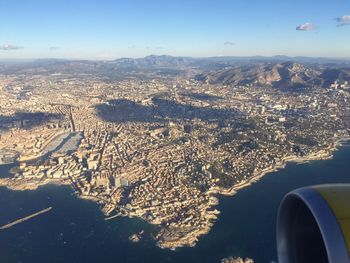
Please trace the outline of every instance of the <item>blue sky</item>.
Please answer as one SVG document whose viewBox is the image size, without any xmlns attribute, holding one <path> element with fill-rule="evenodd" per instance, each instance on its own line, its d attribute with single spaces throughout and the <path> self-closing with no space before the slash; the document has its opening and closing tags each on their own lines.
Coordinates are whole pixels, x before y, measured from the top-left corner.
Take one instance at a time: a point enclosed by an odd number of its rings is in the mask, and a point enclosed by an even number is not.
<svg viewBox="0 0 350 263">
<path fill-rule="evenodd" d="M 350 0 L 123 0 L 22 0 L 0 0 L 0 59 L 13 58 L 66 58 L 111 59 L 122 57 L 140 57 L 152 54 L 165 54 L 177 56 L 194 56 L 199 57 L 228 55 L 232 56 L 273 55 L 342 57 L 350 57 Z"/>
</svg>

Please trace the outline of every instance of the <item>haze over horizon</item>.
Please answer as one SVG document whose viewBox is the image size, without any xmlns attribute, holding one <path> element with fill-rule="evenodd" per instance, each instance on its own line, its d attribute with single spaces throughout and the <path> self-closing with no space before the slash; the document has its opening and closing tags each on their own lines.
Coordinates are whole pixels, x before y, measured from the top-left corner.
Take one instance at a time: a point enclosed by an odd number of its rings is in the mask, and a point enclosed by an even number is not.
<svg viewBox="0 0 350 263">
<path fill-rule="evenodd" d="M 224 56 L 272 56 L 276 55 L 341 58 L 350 58 L 350 51 L 348 45 L 350 38 L 350 2 L 345 0 L 297 1 L 287 0 L 282 2 L 275 0 L 264 3 L 258 0 L 240 0 L 198 1 L 194 0 L 184 1 L 166 1 L 154 0 L 146 1 L 136 0 L 131 3 L 127 1 L 75 1 L 64 0 L 59 2 L 29 0 L 24 3 L 19 1 L 0 1 L 0 23 L 5 26 L 0 28 L 0 60 L 13 59 L 57 58 L 72 59 L 90 59 L 105 60 L 126 57 L 142 57 L 152 54 L 161 55 L 201 57 Z"/>
</svg>

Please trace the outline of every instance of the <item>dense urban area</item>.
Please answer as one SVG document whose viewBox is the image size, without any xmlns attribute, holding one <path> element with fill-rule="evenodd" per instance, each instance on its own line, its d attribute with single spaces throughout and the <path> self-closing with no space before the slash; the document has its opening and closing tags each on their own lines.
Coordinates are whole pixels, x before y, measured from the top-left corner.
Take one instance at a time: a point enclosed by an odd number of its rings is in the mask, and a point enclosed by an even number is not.
<svg viewBox="0 0 350 263">
<path fill-rule="evenodd" d="M 350 94 L 349 79 L 344 70 L 332 69 L 327 71 L 321 67 L 311 67 L 292 62 L 249 66 L 225 67 L 203 71 L 193 68 L 177 71 L 135 73 L 121 78 L 113 78 L 110 71 L 106 74 L 95 74 L 93 70 L 62 70 L 63 64 L 70 68 L 83 66 L 58 62 L 57 70 L 45 71 L 35 67 L 10 71 L 5 67 L 0 75 L 0 163 L 18 163 L 11 178 L 0 178 L 0 184 L 14 190 L 33 190 L 44 184 L 55 183 L 71 185 L 79 197 L 99 202 L 107 220 L 120 216 L 139 217 L 156 226 L 154 238 L 161 248 L 173 248 L 195 245 L 201 235 L 208 233 L 220 213 L 216 208 L 219 194 L 233 195 L 237 190 L 250 184 L 269 172 L 282 167 L 289 161 L 301 162 L 313 159 L 330 158 L 339 143 L 350 136 Z M 137 233 L 129 239 L 136 242 L 142 237 L 142 233 Z"/>
</svg>

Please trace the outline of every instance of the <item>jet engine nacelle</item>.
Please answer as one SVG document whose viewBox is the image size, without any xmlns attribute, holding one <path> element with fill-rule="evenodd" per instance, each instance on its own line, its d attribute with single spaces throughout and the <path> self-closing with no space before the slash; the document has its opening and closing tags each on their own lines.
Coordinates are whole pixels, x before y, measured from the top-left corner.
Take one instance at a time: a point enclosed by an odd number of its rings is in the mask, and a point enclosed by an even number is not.
<svg viewBox="0 0 350 263">
<path fill-rule="evenodd" d="M 277 221 L 277 246 L 279 263 L 311 263 L 315 262 L 320 263 L 350 263 L 350 184 L 337 184 L 333 185 L 323 185 L 303 188 L 293 191 L 286 196 L 281 203 Z"/>
</svg>

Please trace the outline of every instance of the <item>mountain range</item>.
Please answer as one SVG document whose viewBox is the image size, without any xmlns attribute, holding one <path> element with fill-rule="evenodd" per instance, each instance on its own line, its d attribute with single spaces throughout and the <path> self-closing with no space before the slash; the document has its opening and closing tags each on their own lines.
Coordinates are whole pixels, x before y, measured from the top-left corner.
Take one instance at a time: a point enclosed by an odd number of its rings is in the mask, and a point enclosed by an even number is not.
<svg viewBox="0 0 350 263">
<path fill-rule="evenodd" d="M 205 83 L 229 85 L 256 85 L 261 86 L 268 85 L 279 88 L 301 88 L 317 86 L 328 86 L 336 80 L 350 80 L 350 59 L 309 58 L 305 57 L 288 57 L 284 56 L 264 57 L 259 56 L 251 57 L 213 57 L 203 58 L 163 56 L 152 55 L 142 58 L 124 58 L 106 61 L 73 60 L 53 59 L 44 59 L 24 62 L 0 63 L 0 73 L 5 74 L 52 74 L 57 73 L 61 74 L 78 75 L 91 74 L 110 79 L 122 79 L 129 78 L 150 79 L 167 77 L 171 78 L 181 76 L 187 78 L 194 78 Z"/>
<path fill-rule="evenodd" d="M 292 88 L 297 89 L 302 88 L 323 87 L 328 86 L 332 83 L 337 80 L 341 81 L 350 80 L 350 68 L 327 68 L 321 66 L 313 67 L 293 62 L 285 62 L 283 63 L 267 63 L 256 65 L 233 67 L 226 67 L 222 69 L 214 71 L 211 71 L 197 75 L 195 79 L 204 83 L 211 84 L 230 85 L 241 86 L 245 85 L 266 86 L 282 89 L 288 89 Z"/>
</svg>

